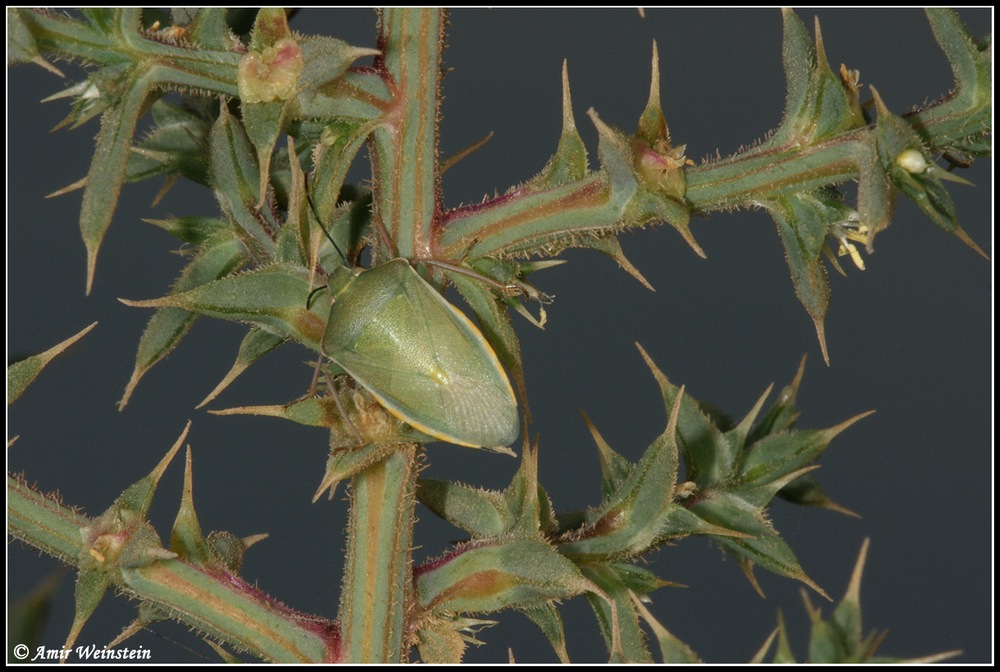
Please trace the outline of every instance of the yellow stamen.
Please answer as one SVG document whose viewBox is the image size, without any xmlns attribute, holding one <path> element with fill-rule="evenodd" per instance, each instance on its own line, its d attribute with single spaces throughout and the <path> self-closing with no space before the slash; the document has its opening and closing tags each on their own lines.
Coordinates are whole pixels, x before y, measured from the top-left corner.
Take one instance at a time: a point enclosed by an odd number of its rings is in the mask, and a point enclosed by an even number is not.
<svg viewBox="0 0 1000 672">
<path fill-rule="evenodd" d="M 856 247 L 851 243 L 847 242 L 846 239 L 842 239 L 839 253 L 842 257 L 845 254 L 849 254 L 852 260 L 858 269 L 864 271 L 865 269 L 864 261 Z"/>
<path fill-rule="evenodd" d="M 849 239 L 856 242 L 867 243 L 868 237 L 869 229 L 866 225 L 860 224 L 855 228 L 851 228 L 845 227 L 843 231 L 844 235 Z"/>
<path fill-rule="evenodd" d="M 829 234 L 840 243 L 837 255 L 842 256 L 849 255 L 857 268 L 861 270 L 865 270 L 864 262 L 857 248 L 849 241 L 853 241 L 867 244 L 870 228 L 861 222 L 859 216 L 855 211 L 845 220 L 830 225 Z"/>
</svg>

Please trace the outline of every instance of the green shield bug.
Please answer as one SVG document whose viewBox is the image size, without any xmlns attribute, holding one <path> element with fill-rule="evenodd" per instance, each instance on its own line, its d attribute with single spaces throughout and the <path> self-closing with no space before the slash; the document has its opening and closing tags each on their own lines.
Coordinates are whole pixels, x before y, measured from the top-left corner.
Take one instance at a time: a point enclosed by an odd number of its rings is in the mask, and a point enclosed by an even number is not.
<svg viewBox="0 0 1000 672">
<path fill-rule="evenodd" d="M 516 397 L 495 353 L 474 324 L 419 275 L 406 259 L 395 259 L 367 270 L 356 272 L 338 288 L 333 288 L 333 301 L 322 343 L 322 351 L 372 394 L 389 412 L 422 432 L 445 441 L 469 447 L 504 447 L 515 440 L 519 431 Z"/>
</svg>

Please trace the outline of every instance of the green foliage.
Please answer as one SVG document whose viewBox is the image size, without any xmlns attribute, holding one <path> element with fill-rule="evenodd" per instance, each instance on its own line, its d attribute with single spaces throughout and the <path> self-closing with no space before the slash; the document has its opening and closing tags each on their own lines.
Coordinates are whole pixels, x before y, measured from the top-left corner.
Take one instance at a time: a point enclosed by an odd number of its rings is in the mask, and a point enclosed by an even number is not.
<svg viewBox="0 0 1000 672">
<path fill-rule="evenodd" d="M 938 153 L 955 166 L 990 153 L 990 43 L 975 43 L 951 12 L 929 11 L 933 31 L 955 73 L 954 93 L 907 116 L 893 115 L 872 86 L 875 118 L 862 102 L 857 72 L 829 67 L 818 22 L 812 39 L 795 13 L 785 10 L 783 56 L 787 93 L 783 121 L 767 140 L 724 159 L 696 164 L 672 140 L 661 105 L 658 54 L 654 44 L 649 99 L 633 133 L 618 130 L 588 110 L 598 136 L 599 167 L 591 171 L 573 113 L 567 69 L 563 69 L 562 130 L 555 153 L 536 177 L 479 204 L 445 209 L 437 147 L 445 14 L 436 10 L 384 10 L 376 50 L 291 32 L 285 11 L 174 10 L 169 19 L 137 9 L 88 9 L 72 15 L 8 9 L 9 63 L 76 59 L 88 66 L 88 78 L 56 95 L 72 99 L 66 127 L 102 117 L 79 214 L 91 292 L 99 252 L 124 184 L 164 176 L 167 188 L 182 178 L 211 190 L 220 208 L 216 217 L 178 216 L 153 222 L 183 242 L 185 267 L 167 295 L 123 304 L 156 309 L 138 344 L 134 368 L 119 406 L 127 405 L 145 374 L 175 349 L 201 315 L 249 326 L 231 370 L 201 404 L 209 402 L 267 353 L 293 342 L 320 356 L 306 394 L 281 405 L 240 406 L 219 413 L 270 415 L 329 430 L 329 457 L 315 499 L 351 478 L 351 508 L 338 621 L 298 613 L 265 596 L 240 578 L 244 552 L 256 540 L 222 532 L 204 535 L 194 509 L 190 451 L 181 505 L 166 548 L 148 518 L 154 491 L 188 430 L 150 475 L 129 487 L 97 518 L 88 518 L 9 476 L 9 530 L 17 537 L 77 567 L 76 610 L 66 645 L 70 648 L 110 587 L 142 601 L 138 618 L 122 638 L 154 621 L 173 618 L 238 651 L 276 662 L 401 662 L 415 646 L 425 662 L 457 662 L 487 622 L 475 615 L 520 610 L 541 629 L 561 660 L 569 660 L 558 601 L 586 594 L 613 662 L 652 662 L 647 628 L 665 662 L 697 662 L 699 655 L 657 621 L 642 603 L 654 590 L 671 584 L 640 565 L 649 554 L 689 536 L 706 536 L 735 558 L 758 593 L 756 565 L 827 594 L 809 577 L 767 514 L 773 498 L 839 510 L 810 473 L 832 440 L 865 413 L 823 430 L 799 429 L 796 399 L 803 372 L 763 411 L 770 388 L 738 423 L 671 383 L 646 354 L 669 420 L 636 463 L 613 450 L 590 423 L 602 469 L 600 504 L 582 511 L 558 511 L 538 480 L 538 444 L 524 436 L 520 469 L 501 493 L 442 479 L 417 479 L 425 444 L 436 440 L 508 452 L 518 432 L 516 388 L 529 427 L 524 361 L 509 312 L 549 301 L 534 277 L 568 247 L 600 250 L 648 286 L 623 253 L 618 235 L 649 224 L 667 223 L 703 258 L 689 226 L 693 215 L 750 206 L 766 208 L 777 224 L 796 294 L 814 323 L 824 356 L 830 288 L 822 254 L 840 271 L 830 240 L 864 270 L 856 241 L 871 251 L 874 237 L 889 225 L 898 193 L 912 199 L 933 222 L 982 253 L 961 227 L 943 180 L 961 181 L 933 163 Z M 855 581 L 828 623 L 812 608 L 811 662 L 871 661 L 877 638 L 860 635 L 860 560 Z M 471 536 L 440 556 L 413 567 L 415 502 Z M 8 368 L 8 403 L 18 397 L 48 361 L 81 335 Z M 369 187 L 346 184 L 348 170 L 367 141 L 372 170 Z M 452 284 L 480 322 L 478 328 L 441 294 Z M 782 623 L 775 662 L 791 657 Z M 841 185 L 858 180 L 854 206 Z M 374 67 L 353 64 L 374 55 Z"/>
<path fill-rule="evenodd" d="M 810 635 L 808 663 L 818 664 L 907 663 L 928 663 L 941 661 L 959 655 L 959 651 L 945 652 L 908 660 L 874 655 L 888 632 L 863 634 L 861 613 L 860 594 L 861 580 L 870 540 L 866 539 L 862 547 L 849 584 L 844 596 L 834 610 L 829 620 L 824 620 L 820 609 L 814 607 L 804 592 L 803 598 L 812 626 Z M 772 663 L 796 663 L 790 647 L 784 621 L 779 611 L 778 626 L 755 657 L 754 662 L 762 662 L 776 635 L 778 642 L 773 655 Z"/>
<path fill-rule="evenodd" d="M 7 377 L 7 401 L 8 405 L 16 401 L 46 365 L 94 328 L 97 324 L 95 322 L 77 334 L 40 354 L 25 358 L 8 366 Z"/>
</svg>

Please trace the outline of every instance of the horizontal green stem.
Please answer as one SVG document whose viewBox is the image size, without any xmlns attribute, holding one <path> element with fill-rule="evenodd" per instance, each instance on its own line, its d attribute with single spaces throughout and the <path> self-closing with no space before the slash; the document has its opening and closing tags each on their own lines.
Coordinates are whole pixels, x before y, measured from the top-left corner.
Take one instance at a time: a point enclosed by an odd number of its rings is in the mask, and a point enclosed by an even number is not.
<svg viewBox="0 0 1000 672">
<path fill-rule="evenodd" d="M 606 185 L 602 175 L 598 173 L 569 184 L 542 191 L 530 190 L 512 192 L 482 204 L 450 211 L 440 239 L 439 253 L 448 258 L 459 258 L 467 254 L 476 257 L 502 252 L 515 253 L 526 247 L 535 247 L 547 237 L 556 238 L 571 232 L 600 231 L 610 228 L 622 217 L 627 200 L 621 198 Z M 461 249 L 470 241 L 474 241 L 470 249 Z"/>
<path fill-rule="evenodd" d="M 100 33 L 78 20 L 62 14 L 23 11 L 24 19 L 29 23 L 40 52 L 102 65 L 140 62 L 157 63 L 157 83 L 197 88 L 228 96 L 237 96 L 236 75 L 240 55 L 234 52 L 202 49 L 187 49 L 144 38 L 126 25 L 121 26 L 121 35 Z M 135 18 L 128 10 L 119 10 L 127 13 L 118 22 L 124 24 Z"/>
<path fill-rule="evenodd" d="M 73 563 L 83 549 L 83 540 L 80 530 L 90 524 L 90 519 L 64 506 L 52 497 L 46 496 L 28 486 L 23 479 L 7 474 L 7 487 L 8 530 L 10 534 L 63 561 Z"/>
<path fill-rule="evenodd" d="M 576 246 L 583 237 L 615 229 L 623 230 L 659 219 L 658 213 L 634 207 L 633 199 L 642 187 L 626 164 L 612 168 L 605 164 L 600 172 L 550 188 L 540 189 L 530 184 L 484 203 L 457 208 L 446 213 L 437 253 L 452 258 L 498 254 L 537 253 L 540 249 L 551 255 L 566 247 Z M 806 191 L 858 179 L 863 165 L 870 160 L 875 124 L 845 132 L 812 146 L 757 146 L 728 158 L 687 168 L 684 206 L 692 214 L 755 205 L 784 193 Z M 984 128 L 983 105 L 966 103 L 965 107 L 953 98 L 946 98 L 907 117 L 930 148 L 943 147 L 969 133 L 969 127 Z M 629 157 L 602 152 L 602 161 L 613 158 L 619 163 Z"/>
<path fill-rule="evenodd" d="M 276 662 L 337 662 L 340 658 L 340 635 L 335 623 L 327 619 L 295 612 L 228 572 L 194 565 L 179 559 L 160 559 L 141 567 L 126 567 L 109 573 L 117 588 L 153 606 L 179 621 L 229 645 L 265 660 Z M 93 525 L 93 521 L 30 487 L 21 479 L 7 475 L 8 534 L 74 566 L 79 566 L 81 554 L 86 553 L 83 530 Z"/>
<path fill-rule="evenodd" d="M 264 660 L 281 663 L 340 662 L 339 634 L 336 624 L 329 620 L 298 613 L 273 600 L 243 581 L 226 573 L 214 573 L 178 560 L 162 560 L 140 568 L 122 570 L 122 588 L 147 602 L 151 602 L 174 618 L 240 650 L 247 651 Z"/>
<path fill-rule="evenodd" d="M 786 191 L 805 191 L 828 185 L 839 184 L 858 177 L 856 154 L 864 149 L 863 139 L 870 129 L 842 134 L 829 142 L 804 148 L 780 148 L 758 153 L 741 154 L 725 160 L 696 166 L 687 170 L 687 188 L 685 199 L 694 211 L 703 212 L 753 204 L 765 194 L 773 195 Z"/>
</svg>

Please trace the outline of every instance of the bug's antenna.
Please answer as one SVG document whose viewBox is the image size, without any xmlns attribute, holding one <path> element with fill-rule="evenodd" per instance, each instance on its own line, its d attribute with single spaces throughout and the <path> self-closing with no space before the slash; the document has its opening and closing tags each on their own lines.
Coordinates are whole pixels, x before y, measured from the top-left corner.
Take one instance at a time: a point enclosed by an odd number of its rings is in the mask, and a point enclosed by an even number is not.
<svg viewBox="0 0 1000 672">
<path fill-rule="evenodd" d="M 321 291 L 328 288 L 328 285 L 323 285 L 312 290 L 307 298 L 306 307 L 307 310 L 311 310 L 311 305 L 316 295 Z"/>
<path fill-rule="evenodd" d="M 348 260 L 327 229 L 319 215 L 308 185 L 308 175 L 304 174 L 305 190 L 306 198 L 313 216 L 323 233 L 341 258 L 345 266 L 351 266 Z"/>
</svg>

